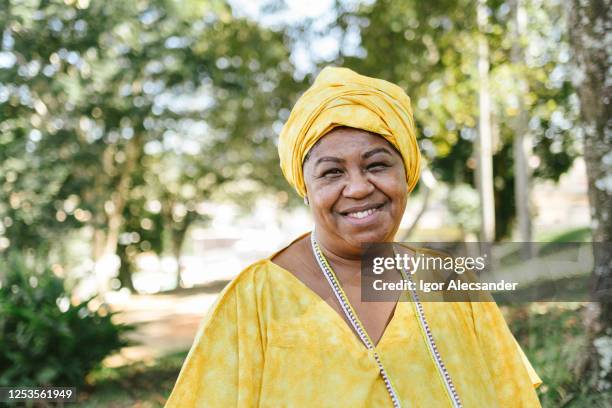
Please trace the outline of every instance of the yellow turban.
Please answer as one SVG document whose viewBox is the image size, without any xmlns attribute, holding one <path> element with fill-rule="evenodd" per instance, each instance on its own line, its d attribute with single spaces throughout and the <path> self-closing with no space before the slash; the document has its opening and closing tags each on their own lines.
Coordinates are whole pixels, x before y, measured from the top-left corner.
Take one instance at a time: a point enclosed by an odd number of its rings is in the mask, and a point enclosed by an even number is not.
<svg viewBox="0 0 612 408">
<path fill-rule="evenodd" d="M 410 99 L 400 87 L 384 80 L 362 76 L 347 68 L 326 67 L 318 76 L 313 84 L 298 100 L 281 132 L 278 147 L 281 168 L 286 179 L 297 191 L 300 196 L 305 196 L 306 192 L 303 174 L 303 162 L 308 152 L 319 139 L 336 127 L 345 126 L 361 129 L 378 134 L 392 144 L 402 156 L 406 172 L 408 191 L 412 191 L 418 181 L 420 174 L 420 152 L 417 145 L 415 127 Z"/>
</svg>

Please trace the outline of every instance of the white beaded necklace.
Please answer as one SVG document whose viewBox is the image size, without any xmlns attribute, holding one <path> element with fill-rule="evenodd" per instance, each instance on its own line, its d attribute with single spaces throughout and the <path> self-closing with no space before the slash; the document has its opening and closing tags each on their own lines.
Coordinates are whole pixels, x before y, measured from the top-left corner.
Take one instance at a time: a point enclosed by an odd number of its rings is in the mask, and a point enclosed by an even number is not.
<svg viewBox="0 0 612 408">
<path fill-rule="evenodd" d="M 312 249 L 318 264 L 338 301 L 345 315 L 366 348 L 371 351 L 373 355 L 380 372 L 381 377 L 390 396 L 394 408 L 401 408 L 401 403 L 393 385 L 384 367 L 381 359 L 373 342 L 365 330 L 356 313 L 349 301 L 329 263 L 322 252 L 314 236 L 314 231 L 311 232 L 311 241 Z M 414 303 L 416 307 L 416 311 L 421 328 L 427 340 L 429 350 L 433 357 L 439 372 L 441 375 L 452 404 L 454 408 L 462 408 L 462 405 L 451 378 L 441 358 L 427 322 L 422 305 L 415 290 L 410 291 Z M 405 271 L 401 271 L 404 279 L 411 280 L 410 275 Z"/>
</svg>

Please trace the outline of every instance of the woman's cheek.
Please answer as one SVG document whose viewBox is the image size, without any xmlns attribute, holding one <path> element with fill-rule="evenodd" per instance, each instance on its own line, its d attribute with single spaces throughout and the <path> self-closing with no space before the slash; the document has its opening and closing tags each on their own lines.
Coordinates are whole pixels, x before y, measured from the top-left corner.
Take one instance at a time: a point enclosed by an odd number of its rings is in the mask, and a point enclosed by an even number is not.
<svg viewBox="0 0 612 408">
<path fill-rule="evenodd" d="M 312 195 L 317 198 L 315 203 L 316 207 L 320 211 L 324 213 L 333 212 L 333 206 L 336 200 L 334 197 L 336 196 L 334 189 L 329 186 L 325 186 L 314 191 Z"/>
<path fill-rule="evenodd" d="M 322 201 L 326 203 L 330 208 L 336 202 L 340 195 L 342 190 L 339 182 L 335 182 L 331 181 L 333 182 L 329 182 L 319 190 L 319 193 L 322 197 Z"/>
</svg>

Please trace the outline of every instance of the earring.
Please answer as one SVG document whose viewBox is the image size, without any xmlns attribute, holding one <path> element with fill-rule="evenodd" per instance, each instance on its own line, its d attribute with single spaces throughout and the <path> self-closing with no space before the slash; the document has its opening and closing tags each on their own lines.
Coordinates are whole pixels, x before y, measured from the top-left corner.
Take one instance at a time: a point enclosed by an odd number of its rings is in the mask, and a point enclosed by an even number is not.
<svg viewBox="0 0 612 408">
<path fill-rule="evenodd" d="M 309 204 L 309 202 L 307 196 L 304 196 L 304 204 L 308 206 Z"/>
</svg>

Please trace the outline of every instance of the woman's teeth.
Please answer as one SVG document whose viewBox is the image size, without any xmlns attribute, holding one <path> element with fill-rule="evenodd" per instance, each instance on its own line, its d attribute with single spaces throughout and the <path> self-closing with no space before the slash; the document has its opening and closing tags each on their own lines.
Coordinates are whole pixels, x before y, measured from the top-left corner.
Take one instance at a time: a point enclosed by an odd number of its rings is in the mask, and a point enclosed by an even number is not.
<svg viewBox="0 0 612 408">
<path fill-rule="evenodd" d="M 347 214 L 347 216 L 354 218 L 361 219 L 366 217 L 372 214 L 379 209 L 375 208 L 372 208 L 374 209 L 368 209 L 368 210 L 350 213 Z"/>
</svg>

